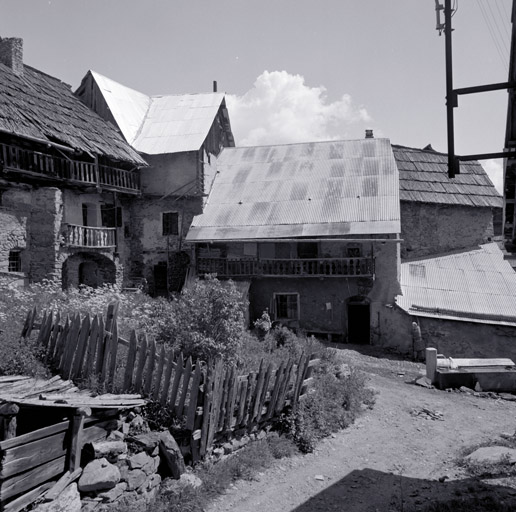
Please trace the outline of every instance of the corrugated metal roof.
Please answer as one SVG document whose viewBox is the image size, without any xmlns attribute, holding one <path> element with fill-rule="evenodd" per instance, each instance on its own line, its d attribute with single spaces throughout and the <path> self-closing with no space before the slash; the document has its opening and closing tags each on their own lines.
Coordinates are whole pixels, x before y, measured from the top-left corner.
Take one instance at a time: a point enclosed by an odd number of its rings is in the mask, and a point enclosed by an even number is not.
<svg viewBox="0 0 516 512">
<path fill-rule="evenodd" d="M 272 146 L 224 149 L 216 162 L 217 174 L 203 214 L 195 217 L 187 238 L 189 240 L 213 240 L 246 239 L 373 234 L 394 234 L 400 232 L 400 217 L 398 172 L 388 139 L 362 139 L 351 141 L 338 141 Z"/>
<path fill-rule="evenodd" d="M 110 109 L 113 116 L 126 139 L 137 151 L 148 154 L 158 154 L 173 153 L 198 150 L 202 145 L 224 100 L 224 93 L 216 93 L 156 96 L 148 96 L 125 86 L 98 73 L 91 72 Z"/>
<path fill-rule="evenodd" d="M 502 207 L 502 198 L 479 162 L 460 162 L 460 173 L 453 179 L 448 178 L 448 166 L 447 155 L 432 150 L 409 148 L 393 145 L 393 152 L 399 170 L 400 190 L 400 200 L 407 201 L 483 207 Z"/>
<path fill-rule="evenodd" d="M 408 313 L 415 316 L 433 317 L 493 324 L 504 324 L 516 325 L 516 274 L 509 263 L 505 260 L 502 252 L 496 243 L 484 244 L 478 249 L 450 255 L 402 263 L 401 268 L 401 284 L 402 294 L 396 298 L 397 304 Z"/>
</svg>

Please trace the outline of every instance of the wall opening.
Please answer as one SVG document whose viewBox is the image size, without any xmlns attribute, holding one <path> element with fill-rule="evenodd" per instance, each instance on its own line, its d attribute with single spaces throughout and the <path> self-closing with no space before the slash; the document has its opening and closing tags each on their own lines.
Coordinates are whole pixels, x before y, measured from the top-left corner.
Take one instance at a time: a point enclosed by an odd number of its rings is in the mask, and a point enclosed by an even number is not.
<svg viewBox="0 0 516 512">
<path fill-rule="evenodd" d="M 100 287 L 106 284 L 115 284 L 117 271 L 115 263 L 110 259 L 103 255 L 99 254 L 80 252 L 73 255 L 67 258 L 62 267 L 62 287 L 65 289 L 82 285 L 93 287 Z"/>
<path fill-rule="evenodd" d="M 98 264 L 92 261 L 87 261 L 79 264 L 79 285 L 83 285 L 88 286 L 93 288 L 97 288 L 99 284 L 98 279 Z"/>
<path fill-rule="evenodd" d="M 370 305 L 367 300 L 361 297 L 354 297 L 349 300 L 347 307 L 348 329 L 348 342 L 356 344 L 370 344 Z"/>
<path fill-rule="evenodd" d="M 154 296 L 168 296 L 168 266 L 166 262 L 161 262 L 154 266 L 153 270 L 154 284 Z"/>
</svg>

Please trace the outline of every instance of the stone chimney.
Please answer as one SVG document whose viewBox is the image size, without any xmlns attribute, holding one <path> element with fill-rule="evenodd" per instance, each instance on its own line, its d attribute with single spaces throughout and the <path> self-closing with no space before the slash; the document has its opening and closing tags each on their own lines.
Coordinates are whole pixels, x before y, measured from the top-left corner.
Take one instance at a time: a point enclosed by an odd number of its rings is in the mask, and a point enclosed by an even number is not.
<svg viewBox="0 0 516 512">
<path fill-rule="evenodd" d="M 365 138 L 367 139 L 374 138 L 373 131 L 372 129 L 366 129 L 365 132 Z"/>
<path fill-rule="evenodd" d="M 0 38 L 0 62 L 13 70 L 14 73 L 18 75 L 23 75 L 23 39 L 19 38 Z"/>
</svg>

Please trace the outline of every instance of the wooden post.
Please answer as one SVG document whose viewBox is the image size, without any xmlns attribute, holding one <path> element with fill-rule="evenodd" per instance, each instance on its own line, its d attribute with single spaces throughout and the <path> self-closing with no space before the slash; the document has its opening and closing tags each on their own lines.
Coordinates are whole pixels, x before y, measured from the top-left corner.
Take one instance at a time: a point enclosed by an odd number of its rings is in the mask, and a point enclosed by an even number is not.
<svg viewBox="0 0 516 512">
<path fill-rule="evenodd" d="M 83 429 L 85 418 L 91 416 L 91 408 L 86 407 L 76 409 L 71 421 L 71 434 L 70 445 L 68 453 L 68 469 L 72 474 L 76 469 L 80 468 L 82 445 Z"/>
<path fill-rule="evenodd" d="M 19 411 L 19 406 L 13 403 L 7 402 L 0 405 L 1 434 L 0 440 L 4 440 L 11 439 L 16 437 L 16 433 L 17 423 L 16 416 Z"/>
<path fill-rule="evenodd" d="M 426 348 L 425 354 L 426 358 L 426 377 L 430 380 L 432 384 L 436 381 L 437 359 L 437 349 L 433 348 Z"/>
</svg>

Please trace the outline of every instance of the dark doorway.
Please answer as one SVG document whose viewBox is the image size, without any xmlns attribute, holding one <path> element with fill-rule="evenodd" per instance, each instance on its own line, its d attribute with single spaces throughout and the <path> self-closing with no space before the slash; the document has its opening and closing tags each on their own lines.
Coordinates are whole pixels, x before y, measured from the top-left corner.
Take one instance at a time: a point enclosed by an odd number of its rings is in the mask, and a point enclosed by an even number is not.
<svg viewBox="0 0 516 512">
<path fill-rule="evenodd" d="M 348 305 L 348 342 L 358 344 L 370 344 L 370 305 L 365 302 L 350 302 Z"/>
<path fill-rule="evenodd" d="M 99 283 L 98 280 L 98 266 L 95 262 L 91 261 L 87 261 L 79 264 L 79 270 L 78 268 L 79 278 L 79 285 L 83 285 L 88 286 L 93 288 L 97 288 Z"/>
<path fill-rule="evenodd" d="M 154 273 L 154 296 L 168 296 L 168 267 L 165 261 L 154 266 L 153 275 Z"/>
</svg>

